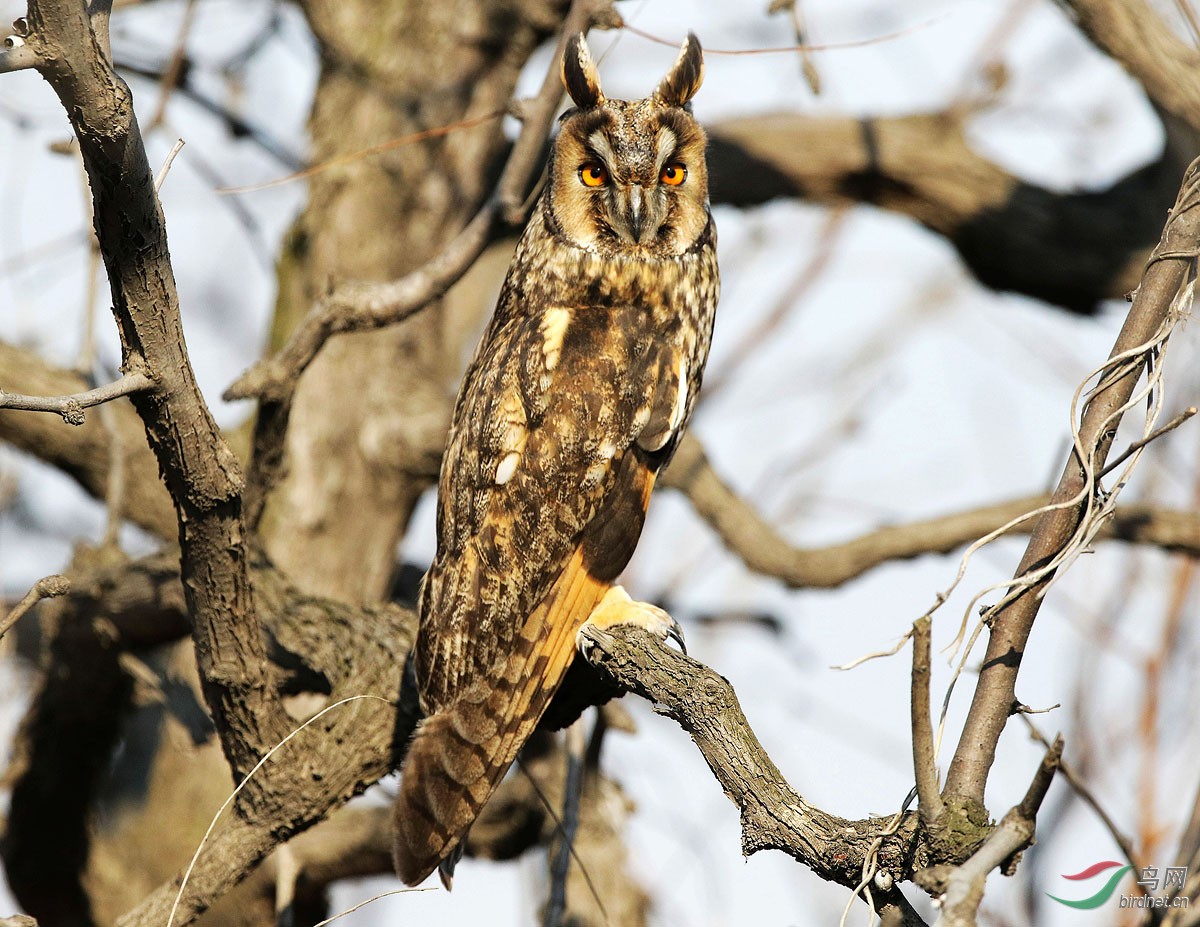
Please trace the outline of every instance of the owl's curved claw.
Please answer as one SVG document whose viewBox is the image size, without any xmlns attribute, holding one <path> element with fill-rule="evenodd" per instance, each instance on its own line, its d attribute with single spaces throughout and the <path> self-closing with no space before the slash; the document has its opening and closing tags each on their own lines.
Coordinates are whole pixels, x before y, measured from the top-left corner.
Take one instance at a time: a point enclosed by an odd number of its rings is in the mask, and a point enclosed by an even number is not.
<svg viewBox="0 0 1200 927">
<path fill-rule="evenodd" d="M 683 628 L 672 616 L 660 607 L 647 603 L 632 600 L 622 587 L 614 585 L 591 614 L 577 635 L 577 648 L 586 655 L 591 642 L 586 632 L 589 628 L 606 629 L 618 625 L 628 624 L 640 627 L 663 641 L 673 640 L 683 653 L 687 653 Z"/>
<path fill-rule="evenodd" d="M 671 621 L 671 625 L 667 632 L 668 637 L 675 641 L 682 653 L 686 655 L 688 651 L 682 626 L 672 616 Z"/>
</svg>

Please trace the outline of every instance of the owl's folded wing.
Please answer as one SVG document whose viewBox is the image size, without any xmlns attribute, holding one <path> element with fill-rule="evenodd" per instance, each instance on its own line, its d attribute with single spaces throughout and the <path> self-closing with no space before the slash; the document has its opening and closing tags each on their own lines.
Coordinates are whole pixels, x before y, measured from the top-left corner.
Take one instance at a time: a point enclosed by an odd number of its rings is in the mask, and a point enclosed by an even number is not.
<svg viewBox="0 0 1200 927">
<path fill-rule="evenodd" d="M 427 711 L 452 702 L 464 687 L 503 672 L 522 636 L 538 636 L 525 622 L 551 591 L 584 581 L 561 576 L 566 570 L 583 570 L 592 581 L 608 586 L 629 561 L 641 531 L 654 475 L 676 440 L 688 405 L 686 374 L 679 352 L 650 329 L 646 314 L 633 309 L 553 308 L 494 330 L 469 374 L 456 411 L 439 489 L 438 553 L 424 584 L 417 667 Z M 572 616 L 580 624 L 587 613 Z"/>
</svg>

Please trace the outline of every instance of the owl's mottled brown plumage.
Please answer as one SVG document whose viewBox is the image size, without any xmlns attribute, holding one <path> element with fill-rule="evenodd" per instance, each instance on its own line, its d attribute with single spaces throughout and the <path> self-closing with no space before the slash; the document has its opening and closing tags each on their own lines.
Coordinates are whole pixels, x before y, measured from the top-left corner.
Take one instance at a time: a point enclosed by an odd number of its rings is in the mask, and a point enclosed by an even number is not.
<svg viewBox="0 0 1200 927">
<path fill-rule="evenodd" d="M 603 601 L 603 615 L 619 614 L 624 597 L 613 584 L 634 552 L 657 473 L 668 462 L 694 408 L 709 347 L 719 285 L 714 230 L 708 206 L 703 132 L 687 108 L 703 76 L 699 42 L 690 35 L 671 70 L 651 97 L 632 102 L 605 99 L 583 37 L 575 36 L 564 55 L 563 78 L 576 107 L 565 115 L 552 150 L 548 184 L 518 245 L 495 312 L 460 389 L 439 482 L 437 553 L 422 587 L 414 670 L 425 718 L 409 746 L 395 812 L 395 868 L 405 882 L 416 885 L 441 864 L 447 879 L 467 830 L 554 698 L 574 657 L 578 630 Z"/>
</svg>

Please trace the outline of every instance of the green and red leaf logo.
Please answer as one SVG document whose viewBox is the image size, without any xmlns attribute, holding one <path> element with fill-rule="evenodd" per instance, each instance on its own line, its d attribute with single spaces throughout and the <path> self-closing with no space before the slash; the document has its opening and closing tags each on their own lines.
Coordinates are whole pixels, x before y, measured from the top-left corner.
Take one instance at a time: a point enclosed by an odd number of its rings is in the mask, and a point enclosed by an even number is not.
<svg viewBox="0 0 1200 927">
<path fill-rule="evenodd" d="M 1091 896 L 1080 899 L 1066 899 L 1047 893 L 1048 897 L 1066 906 L 1078 909 L 1094 909 L 1105 903 L 1113 894 L 1122 878 L 1132 867 L 1116 861 L 1108 860 L 1098 862 L 1075 874 L 1065 874 L 1061 877 L 1071 881 L 1086 881 L 1111 870 L 1116 869 L 1107 879 L 1104 885 Z"/>
</svg>

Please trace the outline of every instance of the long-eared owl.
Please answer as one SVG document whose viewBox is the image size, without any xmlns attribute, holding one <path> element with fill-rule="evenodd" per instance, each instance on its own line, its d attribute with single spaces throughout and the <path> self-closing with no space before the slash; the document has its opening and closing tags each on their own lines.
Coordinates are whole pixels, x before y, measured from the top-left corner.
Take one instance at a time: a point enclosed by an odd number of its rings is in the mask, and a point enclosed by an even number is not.
<svg viewBox="0 0 1200 927">
<path fill-rule="evenodd" d="M 632 601 L 615 582 L 635 550 L 657 473 L 668 463 L 692 414 L 707 358 L 719 289 L 715 231 L 708 203 L 704 134 L 688 105 L 703 79 L 702 51 L 690 34 L 673 66 L 649 97 L 633 102 L 605 98 L 584 37 L 570 39 L 563 58 L 563 81 L 575 107 L 564 113 L 551 151 L 547 185 L 520 240 L 495 311 L 460 388 L 439 480 L 436 555 L 422 586 L 413 666 L 424 719 L 408 748 L 394 810 L 396 871 L 405 882 L 416 885 L 440 866 L 447 885 L 467 830 L 557 695 L 556 706 L 570 698 L 563 681 L 575 657 L 577 636 L 584 623 L 636 622 L 667 632 L 665 613 Z"/>
</svg>

